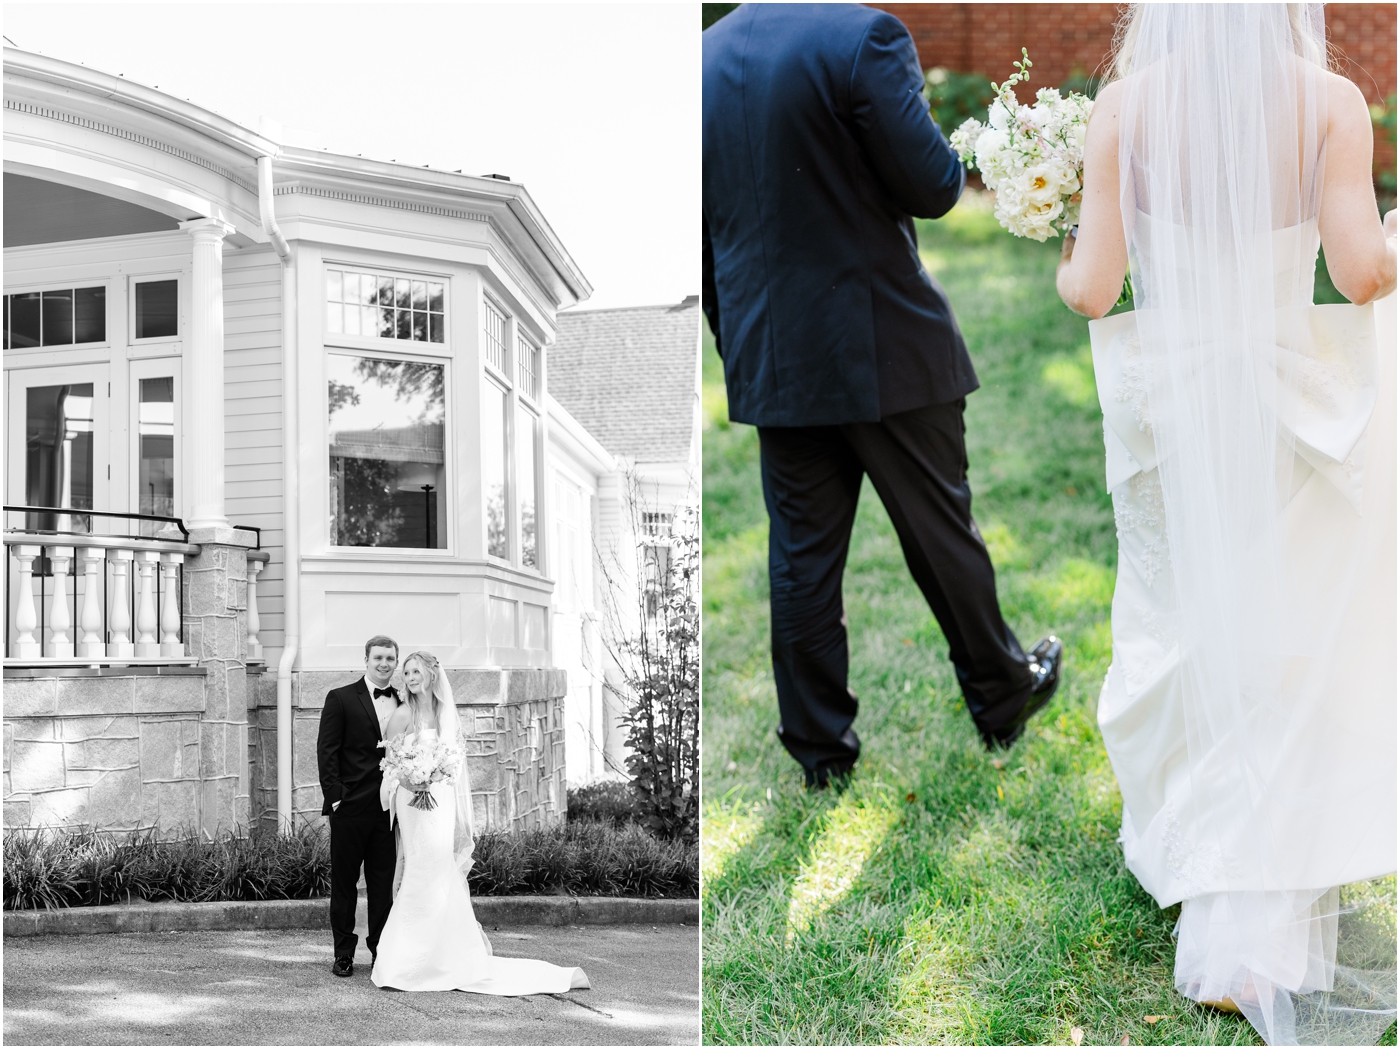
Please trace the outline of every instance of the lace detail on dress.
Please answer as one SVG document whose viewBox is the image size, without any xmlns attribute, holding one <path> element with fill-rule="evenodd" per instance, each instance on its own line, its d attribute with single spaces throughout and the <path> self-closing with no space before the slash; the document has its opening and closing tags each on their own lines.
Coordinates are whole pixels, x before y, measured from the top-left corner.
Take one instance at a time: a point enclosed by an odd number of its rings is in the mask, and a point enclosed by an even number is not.
<svg viewBox="0 0 1400 1049">
<path fill-rule="evenodd" d="M 1351 393 L 1372 384 L 1359 366 L 1359 358 L 1367 343 L 1363 337 L 1338 337 L 1329 331 L 1315 331 L 1313 335 L 1312 352 L 1297 362 L 1298 385 L 1305 398 L 1319 408 L 1330 411 L 1342 410 L 1343 402 L 1338 393 Z"/>
<path fill-rule="evenodd" d="M 1116 401 L 1129 405 L 1140 432 L 1152 434 L 1152 424 L 1148 395 L 1149 365 L 1142 352 L 1140 339 L 1134 335 L 1123 340 L 1124 349 L 1121 358 L 1121 376 L 1114 393 Z"/>
<path fill-rule="evenodd" d="M 1128 534 L 1138 529 L 1143 529 L 1142 572 L 1149 587 L 1169 561 L 1169 552 L 1165 530 L 1165 510 L 1159 473 L 1155 469 L 1135 474 L 1127 483 L 1127 491 L 1121 488 L 1114 493 L 1114 513 L 1117 535 L 1121 545 Z"/>
<path fill-rule="evenodd" d="M 1165 848 L 1168 868 L 1182 883 L 1182 896 L 1187 898 L 1218 889 L 1224 874 L 1224 862 L 1219 847 L 1213 843 L 1196 843 L 1189 841 L 1182 831 L 1174 809 L 1168 801 L 1163 808 L 1163 824 L 1162 841 Z"/>
</svg>

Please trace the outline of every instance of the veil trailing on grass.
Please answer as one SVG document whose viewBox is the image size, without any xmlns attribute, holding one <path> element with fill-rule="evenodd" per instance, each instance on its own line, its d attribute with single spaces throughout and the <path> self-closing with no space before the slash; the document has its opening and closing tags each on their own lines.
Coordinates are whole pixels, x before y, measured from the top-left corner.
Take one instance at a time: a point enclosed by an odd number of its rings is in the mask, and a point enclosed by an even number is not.
<svg viewBox="0 0 1400 1049">
<path fill-rule="evenodd" d="M 1155 441 L 1166 549 L 1177 597 L 1164 632 L 1174 636 L 1180 695 L 1161 731 L 1180 735 L 1185 754 L 1152 783 L 1124 791 L 1126 818 L 1143 844 L 1128 864 L 1163 906 L 1180 900 L 1176 987 L 1195 1001 L 1233 1000 L 1270 1044 L 1370 1044 L 1395 1018 L 1394 909 L 1358 890 L 1337 889 L 1395 871 L 1394 664 L 1386 665 L 1392 720 L 1376 725 L 1349 703 L 1378 683 L 1357 680 L 1352 652 L 1358 631 L 1394 648 L 1394 623 L 1357 622 L 1358 595 L 1390 564 L 1393 617 L 1394 455 L 1367 427 L 1383 390 L 1371 307 L 1311 306 L 1325 168 L 1328 90 L 1321 4 L 1144 4 L 1136 16 L 1121 96 L 1119 151 L 1121 203 L 1130 257 L 1140 358 L 1125 381 L 1142 400 L 1137 425 Z M 1308 529 L 1308 486 L 1330 485 L 1356 512 L 1345 533 Z"/>
</svg>

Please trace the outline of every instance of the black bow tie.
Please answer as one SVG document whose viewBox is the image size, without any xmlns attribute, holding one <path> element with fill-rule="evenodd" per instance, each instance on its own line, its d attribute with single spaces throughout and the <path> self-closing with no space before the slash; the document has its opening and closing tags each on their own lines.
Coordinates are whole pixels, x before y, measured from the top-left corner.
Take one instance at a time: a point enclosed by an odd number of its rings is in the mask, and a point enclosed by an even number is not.
<svg viewBox="0 0 1400 1049">
<path fill-rule="evenodd" d="M 384 688 L 377 688 L 373 690 L 373 698 L 377 699 L 383 696 L 388 696 L 396 698 L 396 693 L 392 687 L 388 687 Z"/>
</svg>

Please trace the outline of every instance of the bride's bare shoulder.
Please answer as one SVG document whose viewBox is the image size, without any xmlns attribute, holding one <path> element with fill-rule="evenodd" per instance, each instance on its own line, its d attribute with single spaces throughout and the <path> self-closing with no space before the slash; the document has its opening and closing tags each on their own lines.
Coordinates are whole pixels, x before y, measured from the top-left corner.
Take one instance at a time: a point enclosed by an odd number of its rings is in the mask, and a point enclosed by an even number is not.
<svg viewBox="0 0 1400 1049">
<path fill-rule="evenodd" d="M 406 731 L 411 722 L 411 713 L 406 702 L 397 707 L 391 715 L 385 734 L 387 738 L 392 738 Z"/>
</svg>

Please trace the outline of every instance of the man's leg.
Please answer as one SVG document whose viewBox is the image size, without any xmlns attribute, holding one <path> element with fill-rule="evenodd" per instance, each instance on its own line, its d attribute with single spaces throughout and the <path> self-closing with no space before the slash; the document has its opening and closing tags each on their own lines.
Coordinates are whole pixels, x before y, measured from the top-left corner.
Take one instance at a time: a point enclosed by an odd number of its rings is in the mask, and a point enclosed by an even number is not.
<svg viewBox="0 0 1400 1049">
<path fill-rule="evenodd" d="M 892 415 L 874 424 L 852 424 L 842 428 L 880 495 L 900 539 L 909 568 L 949 642 L 951 655 L 970 714 L 983 734 L 996 733 L 1013 722 L 1029 698 L 1033 678 L 1020 643 L 1003 620 L 996 597 L 994 569 L 972 516 L 964 438 L 962 400 Z"/>
<path fill-rule="evenodd" d="M 367 825 L 363 817 L 338 811 L 330 815 L 331 875 L 330 919 L 333 936 L 335 958 L 354 958 L 358 938 L 354 930 L 356 922 L 357 888 L 361 864 L 363 860 Z"/>
<path fill-rule="evenodd" d="M 381 811 L 375 819 L 366 842 L 364 865 L 368 914 L 366 942 L 371 952 L 375 952 L 392 904 L 393 879 L 396 865 L 396 848 L 394 834 L 390 828 L 389 813 Z"/>
<path fill-rule="evenodd" d="M 859 742 L 851 728 L 858 706 L 847 686 L 848 654 L 841 585 L 862 475 L 861 467 L 837 428 L 831 427 L 759 428 L 764 496 L 770 520 L 769 550 L 772 656 L 781 721 L 778 733 L 790 753 L 804 768 L 808 784 L 825 783 L 830 773 L 848 770 L 859 755 Z"/>
</svg>

